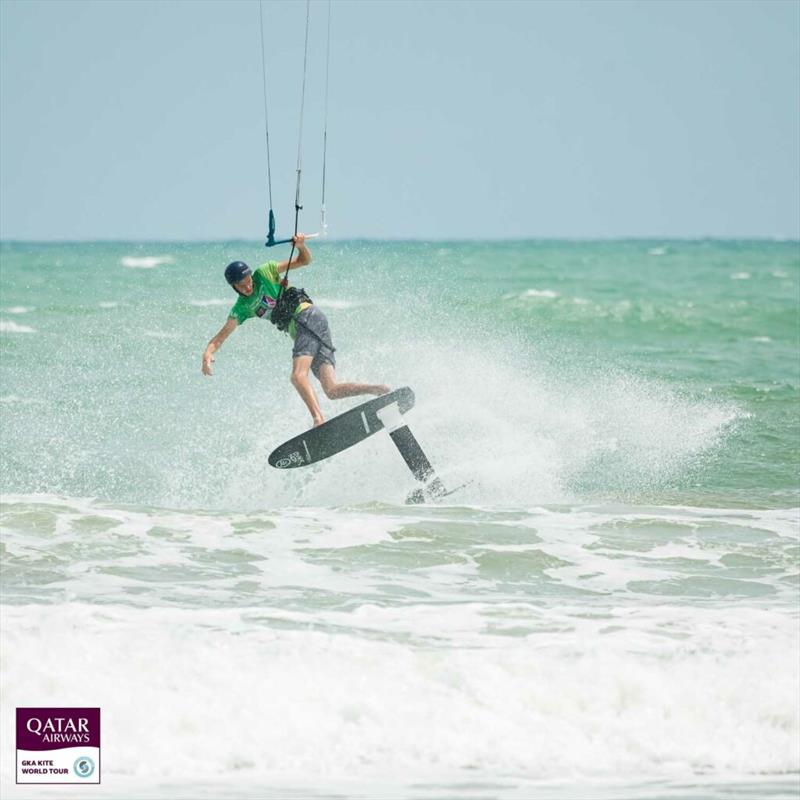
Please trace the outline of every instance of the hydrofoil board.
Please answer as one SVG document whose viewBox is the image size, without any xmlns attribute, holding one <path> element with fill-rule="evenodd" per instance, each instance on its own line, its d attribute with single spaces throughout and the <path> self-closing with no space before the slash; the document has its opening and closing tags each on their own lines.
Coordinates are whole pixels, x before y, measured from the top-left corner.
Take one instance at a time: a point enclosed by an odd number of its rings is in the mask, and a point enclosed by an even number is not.
<svg viewBox="0 0 800 800">
<path fill-rule="evenodd" d="M 308 430 L 277 447 L 269 456 L 268 461 L 271 466 L 280 469 L 290 469 L 309 465 L 330 457 L 360 442 L 384 428 L 384 424 L 376 412 L 395 402 L 402 415 L 413 407 L 415 402 L 414 394 L 410 387 L 402 387 L 389 393 L 376 397 L 329 420 L 317 427 Z"/>
</svg>

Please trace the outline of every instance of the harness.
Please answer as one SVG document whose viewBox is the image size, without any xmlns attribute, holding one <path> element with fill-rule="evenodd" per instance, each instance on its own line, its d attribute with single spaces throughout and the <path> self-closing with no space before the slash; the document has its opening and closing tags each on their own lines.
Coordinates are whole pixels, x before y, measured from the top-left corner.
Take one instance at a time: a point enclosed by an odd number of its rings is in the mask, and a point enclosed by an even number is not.
<svg viewBox="0 0 800 800">
<path fill-rule="evenodd" d="M 270 315 L 270 322 L 275 325 L 279 330 L 284 332 L 288 331 L 290 323 L 293 319 L 296 325 L 301 327 L 309 333 L 328 349 L 335 353 L 336 348 L 331 343 L 327 342 L 314 331 L 300 320 L 294 317 L 295 310 L 303 301 L 314 305 L 310 297 L 303 288 L 288 287 L 286 278 L 284 276 L 275 306 Z"/>
<path fill-rule="evenodd" d="M 295 311 L 301 302 L 314 303 L 303 288 L 298 289 L 294 287 L 284 288 L 282 284 L 275 306 L 271 312 L 270 317 L 270 322 L 275 325 L 281 331 L 287 331 Z"/>
</svg>

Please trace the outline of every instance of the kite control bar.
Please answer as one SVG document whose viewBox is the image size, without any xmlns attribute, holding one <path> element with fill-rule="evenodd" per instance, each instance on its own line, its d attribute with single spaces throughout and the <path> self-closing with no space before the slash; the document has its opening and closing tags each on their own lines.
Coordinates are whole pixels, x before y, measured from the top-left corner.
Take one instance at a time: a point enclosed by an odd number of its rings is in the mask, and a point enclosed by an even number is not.
<svg viewBox="0 0 800 800">
<path fill-rule="evenodd" d="M 275 240 L 275 219 L 273 211 L 270 209 L 269 216 L 269 224 L 267 238 L 265 243 L 265 247 L 271 247 L 282 244 L 293 243 L 293 238 Z M 305 234 L 306 239 L 319 237 L 320 233 Z"/>
</svg>

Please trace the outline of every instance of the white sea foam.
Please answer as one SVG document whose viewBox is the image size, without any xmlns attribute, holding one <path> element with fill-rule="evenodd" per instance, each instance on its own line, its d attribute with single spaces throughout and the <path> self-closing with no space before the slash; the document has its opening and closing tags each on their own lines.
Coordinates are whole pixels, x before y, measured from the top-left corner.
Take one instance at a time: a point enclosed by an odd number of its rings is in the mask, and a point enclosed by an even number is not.
<svg viewBox="0 0 800 800">
<path fill-rule="evenodd" d="M 739 271 L 741 272 L 732 273 L 730 277 L 732 281 L 733 280 L 747 280 L 751 278 L 751 274 L 744 271 Z"/>
<path fill-rule="evenodd" d="M 29 397 L 25 398 L 12 394 L 8 395 L 0 396 L 0 403 L 12 405 L 35 405 L 44 404 L 45 400 Z"/>
<path fill-rule="evenodd" d="M 35 309 L 32 307 L 17 306 L 13 306 L 4 309 L 5 312 L 11 314 L 22 314 L 29 313 Z"/>
<path fill-rule="evenodd" d="M 130 268 L 136 268 L 149 269 L 154 268 L 162 264 L 170 264 L 175 262 L 173 256 L 158 256 L 136 257 L 128 256 L 122 258 L 120 262 L 122 266 Z"/>
<path fill-rule="evenodd" d="M 99 303 L 99 307 L 105 309 L 112 309 L 118 307 L 120 303 L 113 301 L 102 301 Z"/>
<path fill-rule="evenodd" d="M 667 252 L 667 248 L 661 247 L 656 247 L 648 250 L 648 254 L 652 256 L 664 256 Z"/>
<path fill-rule="evenodd" d="M 483 782 L 514 774 L 529 780 L 681 777 L 797 771 L 800 698 L 795 666 L 799 656 L 793 553 L 800 536 L 798 510 L 556 506 L 504 512 L 496 508 L 291 508 L 243 515 L 108 506 L 90 499 L 43 495 L 6 495 L 4 541 L 8 563 L 26 563 L 25 581 L 5 585 L 29 598 L 43 577 L 49 603 L 5 606 L 2 617 L 2 694 L 9 708 L 32 702 L 57 706 L 81 685 L 81 702 L 100 706 L 114 729 L 113 752 L 104 761 L 104 780 L 115 786 L 128 779 L 189 783 L 248 777 L 251 781 L 368 779 L 379 773 L 388 784 L 410 776 L 438 781 L 459 775 Z M 725 597 L 725 582 L 785 590 L 783 595 L 733 594 L 722 604 L 675 591 L 681 580 L 706 578 Z M 0 735 L 13 741 L 13 716 L 2 716 Z M 42 561 L 43 536 L 58 559 Z M 3 781 L 12 781 L 13 760 L 4 759 Z"/>
<path fill-rule="evenodd" d="M 7 333 L 36 333 L 35 329 L 31 327 L 19 324 L 11 320 L 0 320 L 0 332 Z"/>
<path fill-rule="evenodd" d="M 548 299 L 553 299 L 558 297 L 559 293 L 553 290 L 545 289 L 528 289 L 523 293 L 522 297 L 534 297 Z"/>
<path fill-rule="evenodd" d="M 184 580 L 183 603 L 188 606 L 227 605 L 232 598 L 282 596 L 282 586 L 326 592 L 326 605 L 272 610 L 271 614 L 300 623 L 327 622 L 339 629 L 362 629 L 377 598 L 405 595 L 451 602 L 457 590 L 461 603 L 470 600 L 470 625 L 446 618 L 447 608 L 423 621 L 405 613 L 424 606 L 406 602 L 397 607 L 394 630 L 414 639 L 428 635 L 457 647 L 486 643 L 486 622 L 493 617 L 492 602 L 526 608 L 525 618 L 511 620 L 519 632 L 544 635 L 557 609 L 535 610 L 525 597 L 538 597 L 540 585 L 567 590 L 563 597 L 581 597 L 587 590 L 618 605 L 633 600 L 653 626 L 654 642 L 659 639 L 660 618 L 651 614 L 653 598 L 687 602 L 681 623 L 673 612 L 672 632 L 693 637 L 692 611 L 698 590 L 703 597 L 770 598 L 771 605 L 794 609 L 797 568 L 792 551 L 800 539 L 799 509 L 762 511 L 669 507 L 545 506 L 507 516 L 490 508 L 347 509 L 293 508 L 280 511 L 230 515 L 111 507 L 88 500 L 37 495 L 5 495 L 4 501 L 18 510 L 9 510 L 4 538 L 8 557 L 30 564 L 25 594 L 36 592 L 37 574 L 33 566 L 40 552 L 42 534 L 66 559 L 75 558 L 84 568 L 76 570 L 68 561 L 47 566 L 47 586 L 60 568 L 70 596 L 134 605 L 140 603 L 142 576 L 152 584 L 145 604 L 172 603 L 175 591 L 169 578 L 162 586 L 152 583 L 155 573 L 169 565 L 198 580 L 198 551 L 209 566 L 220 560 L 199 584 Z M 114 531 L 96 551 L 78 545 L 86 530 Z M 506 594 L 504 584 L 513 568 L 532 594 Z M 247 592 L 227 579 L 240 577 L 237 564 L 262 564 L 266 568 L 249 572 Z M 416 568 L 398 570 L 394 558 L 401 550 L 417 553 Z M 361 572 L 362 563 L 342 559 L 371 547 L 370 572 Z M 357 618 L 352 615 L 353 600 L 361 595 L 365 604 Z M 515 553 L 515 559 L 486 558 L 488 554 Z M 30 514 L 35 514 L 39 524 L 30 528 Z"/>
<path fill-rule="evenodd" d="M 224 610 L 132 609 L 69 604 L 58 606 L 8 606 L 3 612 L 3 695 L 6 706 L 60 706 L 81 686 L 81 702 L 100 706 L 113 725 L 113 757 L 104 758 L 104 780 L 138 777 L 191 782 L 245 772 L 254 779 L 275 774 L 329 778 L 436 774 L 465 770 L 476 780 L 511 773 L 537 778 L 716 773 L 782 773 L 800 769 L 796 743 L 798 734 L 797 629 L 792 619 L 779 619 L 765 611 L 731 614 L 727 609 L 693 608 L 698 636 L 683 644 L 667 636 L 651 641 L 637 631 L 637 612 L 586 621 L 570 637 L 556 632 L 532 638 L 507 637 L 481 649 L 417 649 L 393 642 L 313 630 L 289 631 L 263 625 L 273 616 L 270 608 Z M 13 741 L 13 715 L 5 714 L 1 723 L 4 741 Z M 3 759 L 4 782 L 10 781 L 13 759 Z M 668 621 L 673 608 L 656 609 Z"/>
<path fill-rule="evenodd" d="M 196 307 L 224 306 L 232 305 L 232 301 L 218 298 L 203 300 L 190 300 L 189 304 Z"/>
<path fill-rule="evenodd" d="M 360 304 L 356 301 L 333 298 L 315 298 L 314 302 L 322 308 L 327 308 L 339 310 L 340 309 L 347 309 L 356 307 Z"/>
<path fill-rule="evenodd" d="M 180 338 L 180 333 L 173 331 L 147 330 L 143 330 L 142 335 L 151 338 L 168 340 L 171 339 L 176 339 Z"/>
</svg>

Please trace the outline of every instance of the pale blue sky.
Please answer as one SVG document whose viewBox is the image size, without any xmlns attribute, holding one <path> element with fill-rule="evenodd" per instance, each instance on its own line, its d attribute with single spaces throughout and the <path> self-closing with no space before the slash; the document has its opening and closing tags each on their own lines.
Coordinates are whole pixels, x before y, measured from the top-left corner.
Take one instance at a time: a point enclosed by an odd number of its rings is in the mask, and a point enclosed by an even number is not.
<svg viewBox="0 0 800 800">
<path fill-rule="evenodd" d="M 800 237 L 800 5 L 795 0 L 716 2 L 571 2 L 336 0 L 333 4 L 328 173 L 328 216 L 332 235 L 339 238 L 732 237 Z M 258 7 L 256 0 L 95 0 L 91 2 L 1 0 L 0 235 L 5 239 L 259 239 L 265 231 L 267 203 Z M 291 228 L 305 2 L 266 2 L 271 141 L 278 233 Z M 303 230 L 315 230 L 319 220 L 326 0 L 312 2 L 312 32 L 304 148 Z"/>
</svg>

